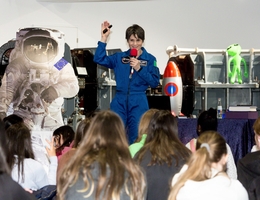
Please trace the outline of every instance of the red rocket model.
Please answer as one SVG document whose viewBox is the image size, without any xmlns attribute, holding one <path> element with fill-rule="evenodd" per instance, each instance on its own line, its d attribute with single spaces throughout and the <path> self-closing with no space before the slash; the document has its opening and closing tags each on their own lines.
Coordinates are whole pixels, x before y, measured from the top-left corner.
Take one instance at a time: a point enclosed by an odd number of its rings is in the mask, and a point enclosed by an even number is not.
<svg viewBox="0 0 260 200">
<path fill-rule="evenodd" d="M 183 91 L 183 85 L 180 71 L 178 67 L 174 61 L 168 61 L 167 65 L 164 72 L 162 86 L 163 91 L 163 95 L 166 95 L 170 97 L 170 103 L 171 111 L 174 116 L 179 116 L 179 115 L 181 112 L 182 105 Z"/>
</svg>

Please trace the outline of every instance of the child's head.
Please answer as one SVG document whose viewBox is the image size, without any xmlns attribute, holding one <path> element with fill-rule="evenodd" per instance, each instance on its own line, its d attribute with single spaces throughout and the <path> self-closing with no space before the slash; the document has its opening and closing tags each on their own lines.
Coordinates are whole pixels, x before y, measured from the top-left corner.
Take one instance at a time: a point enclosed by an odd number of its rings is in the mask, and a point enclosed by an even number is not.
<svg viewBox="0 0 260 200">
<path fill-rule="evenodd" d="M 10 169 L 14 169 L 12 168 L 16 165 L 22 167 L 18 167 L 18 180 L 22 180 L 23 182 L 24 176 L 24 159 L 25 159 L 29 158 L 34 159 L 34 154 L 32 146 L 31 135 L 30 129 L 23 123 L 16 123 L 7 128 L 6 131 L 6 135 L 7 141 L 6 141 L 8 157 L 7 155 L 7 162 Z"/>
<path fill-rule="evenodd" d="M 209 110 L 204 111 L 199 115 L 197 123 L 197 131 L 198 137 L 202 132 L 210 130 L 217 131 L 218 122 L 217 117 L 217 110 L 212 108 L 207 109 Z"/>
<path fill-rule="evenodd" d="M 74 138 L 75 133 L 72 127 L 68 125 L 64 125 L 54 130 L 53 134 L 54 138 L 55 145 L 56 149 L 56 153 L 58 151 L 60 151 L 66 146 L 70 146 Z"/>
<path fill-rule="evenodd" d="M 147 110 L 142 116 L 139 123 L 138 132 L 138 137 L 137 141 L 140 142 L 141 139 L 143 134 L 147 134 L 149 124 L 152 117 L 158 110 L 159 109 L 155 109 L 151 108 L 152 109 Z"/>
<path fill-rule="evenodd" d="M 22 120 L 24 119 L 19 116 L 15 114 L 12 114 L 8 116 L 3 119 L 3 120 L 5 124 L 5 129 L 9 128 L 11 125 L 18 123 L 23 123 L 24 121 Z"/>
</svg>

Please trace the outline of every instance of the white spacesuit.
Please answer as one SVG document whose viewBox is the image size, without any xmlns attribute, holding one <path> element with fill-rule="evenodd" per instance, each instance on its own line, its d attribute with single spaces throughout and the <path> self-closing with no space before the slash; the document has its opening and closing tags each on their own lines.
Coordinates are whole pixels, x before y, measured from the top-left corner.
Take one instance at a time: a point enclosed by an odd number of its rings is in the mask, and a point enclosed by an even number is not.
<svg viewBox="0 0 260 200">
<path fill-rule="evenodd" d="M 63 58 L 65 49 L 64 34 L 56 30 L 41 28 L 25 28 L 18 31 L 17 34 L 15 48 L 12 50 L 9 62 L 5 72 L 0 90 L 0 112 L 2 116 L 5 116 L 8 110 L 22 117 L 26 123 L 30 125 L 33 130 L 53 130 L 62 125 L 63 123 L 61 109 L 63 104 L 64 98 L 70 98 L 75 96 L 79 90 L 78 80 L 70 63 Z"/>
</svg>

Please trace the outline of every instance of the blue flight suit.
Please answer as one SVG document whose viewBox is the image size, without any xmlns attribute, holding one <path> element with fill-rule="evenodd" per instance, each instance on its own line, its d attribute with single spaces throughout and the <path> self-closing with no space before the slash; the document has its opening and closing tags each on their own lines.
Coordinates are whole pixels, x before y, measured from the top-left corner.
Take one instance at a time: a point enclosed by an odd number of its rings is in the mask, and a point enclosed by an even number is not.
<svg viewBox="0 0 260 200">
<path fill-rule="evenodd" d="M 132 74 L 132 78 L 129 78 L 131 67 L 127 60 L 127 58 L 129 62 L 130 49 L 124 52 L 118 52 L 112 55 L 107 56 L 106 51 L 106 43 L 101 42 L 99 41 L 94 57 L 94 62 L 105 67 L 110 68 L 114 70 L 116 85 L 116 92 L 115 96 L 110 104 L 110 109 L 118 114 L 122 119 L 126 127 L 128 138 L 129 144 L 132 144 L 136 139 L 138 135 L 138 129 L 139 121 L 143 113 L 149 109 L 146 93 L 148 87 L 154 88 L 159 85 L 160 75 L 159 68 L 157 67 L 156 58 L 150 54 L 142 47 L 142 54 L 138 58 L 140 61 L 141 68 L 138 72 L 134 70 L 134 73 Z"/>
</svg>

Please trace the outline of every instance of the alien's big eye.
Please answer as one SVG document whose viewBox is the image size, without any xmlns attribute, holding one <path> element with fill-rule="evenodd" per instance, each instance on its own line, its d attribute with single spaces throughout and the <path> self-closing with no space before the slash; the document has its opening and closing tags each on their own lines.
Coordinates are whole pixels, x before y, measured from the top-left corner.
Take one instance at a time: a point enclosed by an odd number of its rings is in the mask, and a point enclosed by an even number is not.
<svg viewBox="0 0 260 200">
<path fill-rule="evenodd" d="M 227 50 L 228 50 L 232 47 L 228 47 Z"/>
<path fill-rule="evenodd" d="M 234 46 L 238 46 L 238 44 L 234 44 Z"/>
</svg>

